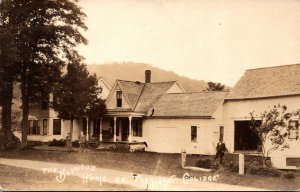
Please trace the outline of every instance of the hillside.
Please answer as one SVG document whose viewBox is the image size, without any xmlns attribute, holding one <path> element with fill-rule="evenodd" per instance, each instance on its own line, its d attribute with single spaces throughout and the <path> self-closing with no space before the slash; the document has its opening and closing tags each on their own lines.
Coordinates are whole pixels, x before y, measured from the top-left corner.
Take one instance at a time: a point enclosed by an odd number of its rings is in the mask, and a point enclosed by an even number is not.
<svg viewBox="0 0 300 192">
<path fill-rule="evenodd" d="M 116 79 L 136 81 L 144 82 L 145 80 L 144 73 L 146 69 L 150 69 L 151 71 L 152 82 L 168 81 L 172 81 L 176 80 L 182 85 L 187 92 L 197 92 L 205 90 L 207 84 L 205 81 L 192 79 L 182 76 L 180 76 L 175 73 L 171 71 L 168 71 L 142 63 L 136 63 L 129 62 L 125 63 L 119 63 L 103 64 L 99 65 L 95 64 L 88 64 L 87 67 L 90 73 L 96 73 L 98 77 L 102 77 L 111 85 L 113 85 Z"/>
</svg>

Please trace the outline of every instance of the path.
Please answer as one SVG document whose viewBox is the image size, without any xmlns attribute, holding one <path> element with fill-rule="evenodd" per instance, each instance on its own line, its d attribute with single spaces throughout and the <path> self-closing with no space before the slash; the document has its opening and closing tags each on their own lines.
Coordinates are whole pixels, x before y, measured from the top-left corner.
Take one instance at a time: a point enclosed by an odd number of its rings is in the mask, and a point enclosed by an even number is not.
<svg viewBox="0 0 300 192">
<path fill-rule="evenodd" d="M 83 182 L 89 183 L 90 182 L 99 182 L 99 184 L 104 183 L 123 184 L 133 186 L 138 188 L 142 190 L 195 190 L 199 191 L 204 190 L 213 190 L 236 191 L 250 191 L 265 190 L 256 188 L 224 184 L 214 182 L 212 177 L 209 181 L 206 182 L 197 180 L 192 178 L 188 179 L 176 178 L 175 176 L 167 177 L 154 176 L 152 175 L 139 174 L 133 175 L 136 173 L 122 171 L 90 166 L 86 165 L 70 164 L 57 163 L 38 161 L 26 160 L 14 159 L 0 158 L 0 164 L 30 169 L 39 170 L 45 173 L 57 173 L 56 181 L 63 182 L 65 178 L 69 175 L 81 177 Z"/>
</svg>

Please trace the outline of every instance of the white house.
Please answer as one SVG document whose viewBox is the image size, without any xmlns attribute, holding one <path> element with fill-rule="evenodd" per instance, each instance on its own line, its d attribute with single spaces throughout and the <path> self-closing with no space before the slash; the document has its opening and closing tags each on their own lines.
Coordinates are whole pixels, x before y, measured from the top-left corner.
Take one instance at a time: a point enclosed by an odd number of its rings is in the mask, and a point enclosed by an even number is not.
<svg viewBox="0 0 300 192">
<path fill-rule="evenodd" d="M 101 121 L 101 128 L 100 141 L 107 142 L 126 142 L 130 143 L 141 142 L 146 142 L 147 146 L 146 151 L 162 152 L 169 153 L 179 153 L 184 148 L 188 153 L 203 154 L 211 154 L 215 153 L 215 146 L 219 137 L 219 130 L 221 130 L 221 136 L 223 136 L 224 127 L 222 123 L 223 113 L 222 105 L 227 92 L 214 92 L 186 93 L 179 83 L 175 81 L 167 82 L 151 82 L 151 71 L 146 70 L 145 79 L 145 83 L 131 81 L 117 80 L 112 89 L 107 99 L 106 103 L 108 112 Z"/>
<path fill-rule="evenodd" d="M 231 152 L 244 151 L 252 152 L 257 151 L 257 148 L 260 143 L 258 138 L 250 129 L 249 123 L 250 119 L 250 112 L 255 111 L 255 114 L 259 114 L 271 107 L 278 104 L 286 105 L 289 111 L 300 109 L 300 64 L 299 64 L 274 67 L 271 67 L 247 70 L 234 87 L 231 93 L 227 96 L 223 107 L 224 113 L 225 139 L 226 144 L 230 151 Z M 288 139 L 290 148 L 283 151 L 278 150 L 278 151 L 271 153 L 271 160 L 274 166 L 278 168 L 287 168 L 289 169 L 296 168 L 295 164 L 300 165 L 300 155 L 299 124 L 299 119 L 295 118 L 290 123 L 295 128 L 292 134 L 289 134 Z"/>
</svg>

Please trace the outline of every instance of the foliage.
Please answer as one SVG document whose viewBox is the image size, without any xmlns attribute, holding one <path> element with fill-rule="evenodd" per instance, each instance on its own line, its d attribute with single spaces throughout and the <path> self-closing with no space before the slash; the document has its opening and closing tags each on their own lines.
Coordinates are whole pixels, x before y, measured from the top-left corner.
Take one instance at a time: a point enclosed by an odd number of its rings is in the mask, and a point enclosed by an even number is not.
<svg viewBox="0 0 300 192">
<path fill-rule="evenodd" d="M 289 173 L 285 173 L 284 176 L 286 179 L 290 179 L 291 180 L 296 178 L 296 175 L 294 173 L 290 172 Z"/>
<path fill-rule="evenodd" d="M 248 165 L 246 171 L 248 173 L 255 175 L 269 176 L 274 177 L 279 177 L 281 176 L 281 172 L 278 170 L 274 168 L 269 167 L 265 167 L 252 165 Z"/>
<path fill-rule="evenodd" d="M 95 117 L 101 116 L 105 111 L 105 106 L 104 101 L 101 100 L 100 96 L 102 89 L 98 85 L 98 80 L 95 74 L 91 75 L 89 73 L 87 70 L 86 65 L 82 63 L 82 58 L 79 57 L 68 64 L 67 69 L 67 74 L 63 75 L 54 92 L 55 99 L 54 104 L 54 109 L 58 112 L 58 116 L 63 119 L 70 120 L 70 130 L 71 138 L 72 140 L 73 126 L 73 120 L 80 119 L 89 115 Z"/>
<path fill-rule="evenodd" d="M 58 111 L 58 116 L 63 119 L 71 120 L 78 119 L 82 118 L 83 116 L 87 116 L 89 112 L 101 111 L 103 114 L 105 107 L 104 103 L 99 97 L 102 90 L 98 85 L 98 80 L 96 75 L 90 75 L 86 68 L 85 64 L 78 62 L 68 64 L 67 68 L 67 72 L 62 78 L 60 82 L 54 92 L 57 101 L 54 105 L 54 109 Z M 102 108 L 97 108 L 99 106 Z"/>
<path fill-rule="evenodd" d="M 214 167 L 214 161 L 212 159 L 206 158 L 208 159 L 200 159 L 196 162 L 195 166 L 198 167 L 203 168 L 210 169 Z"/>
<path fill-rule="evenodd" d="M 251 128 L 257 135 L 260 139 L 262 143 L 262 152 L 263 166 L 266 160 L 273 151 L 279 150 L 283 150 L 289 147 L 286 141 L 286 138 L 288 134 L 289 128 L 288 123 L 291 118 L 293 114 L 287 111 L 287 106 L 278 104 L 260 114 L 261 115 L 257 116 L 252 112 L 250 113 L 251 119 L 251 124 L 252 124 Z M 271 146 L 269 148 L 267 145 L 268 140 L 271 142 Z"/>
<path fill-rule="evenodd" d="M 225 87 L 225 85 L 220 84 L 222 83 L 208 82 L 207 85 L 206 90 L 209 91 L 223 91 Z"/>
<path fill-rule="evenodd" d="M 22 141 L 24 146 L 26 145 L 27 137 L 28 120 L 29 110 L 29 100 L 35 101 L 44 99 L 48 102 L 48 95 L 52 90 L 55 83 L 60 76 L 62 68 L 65 62 L 72 60 L 79 55 L 74 48 L 77 45 L 82 43 L 86 44 L 87 40 L 80 34 L 79 29 L 87 29 L 84 23 L 84 19 L 86 16 L 77 5 L 77 0 L 61 0 L 57 1 L 51 0 L 34 0 L 30 1 L 18 0 L 1 0 L 1 17 L 0 24 L 2 29 L 8 33 L 13 32 L 13 38 L 11 39 L 17 51 L 19 60 L 14 62 L 14 70 L 16 70 L 16 80 L 21 83 L 23 119 L 22 120 Z"/>
<path fill-rule="evenodd" d="M 65 146 L 65 142 L 67 142 L 63 139 L 59 140 L 54 139 L 47 144 L 50 146 L 63 146 L 61 147 Z"/>
<path fill-rule="evenodd" d="M 239 170 L 239 164 L 238 163 L 234 161 L 231 161 L 225 164 L 225 168 L 227 171 L 237 173 Z"/>
</svg>

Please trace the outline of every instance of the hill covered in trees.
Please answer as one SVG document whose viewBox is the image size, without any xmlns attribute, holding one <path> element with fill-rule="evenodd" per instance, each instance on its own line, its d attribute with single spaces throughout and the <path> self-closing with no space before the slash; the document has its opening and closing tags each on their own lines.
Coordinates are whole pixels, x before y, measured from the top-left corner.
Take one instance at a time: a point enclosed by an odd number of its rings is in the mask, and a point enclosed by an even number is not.
<svg viewBox="0 0 300 192">
<path fill-rule="evenodd" d="M 188 92 L 197 92 L 205 90 L 207 86 L 207 82 L 201 80 L 197 80 L 182 76 L 179 75 L 171 71 L 167 71 L 156 67 L 153 67 L 148 64 L 141 63 L 125 62 L 127 63 L 122 63 L 96 64 L 88 64 L 87 67 L 90 73 L 96 73 L 98 77 L 102 77 L 112 86 L 116 79 L 145 82 L 145 70 L 147 69 L 151 70 L 151 76 L 152 82 L 171 81 L 177 80 L 184 88 Z"/>
</svg>

